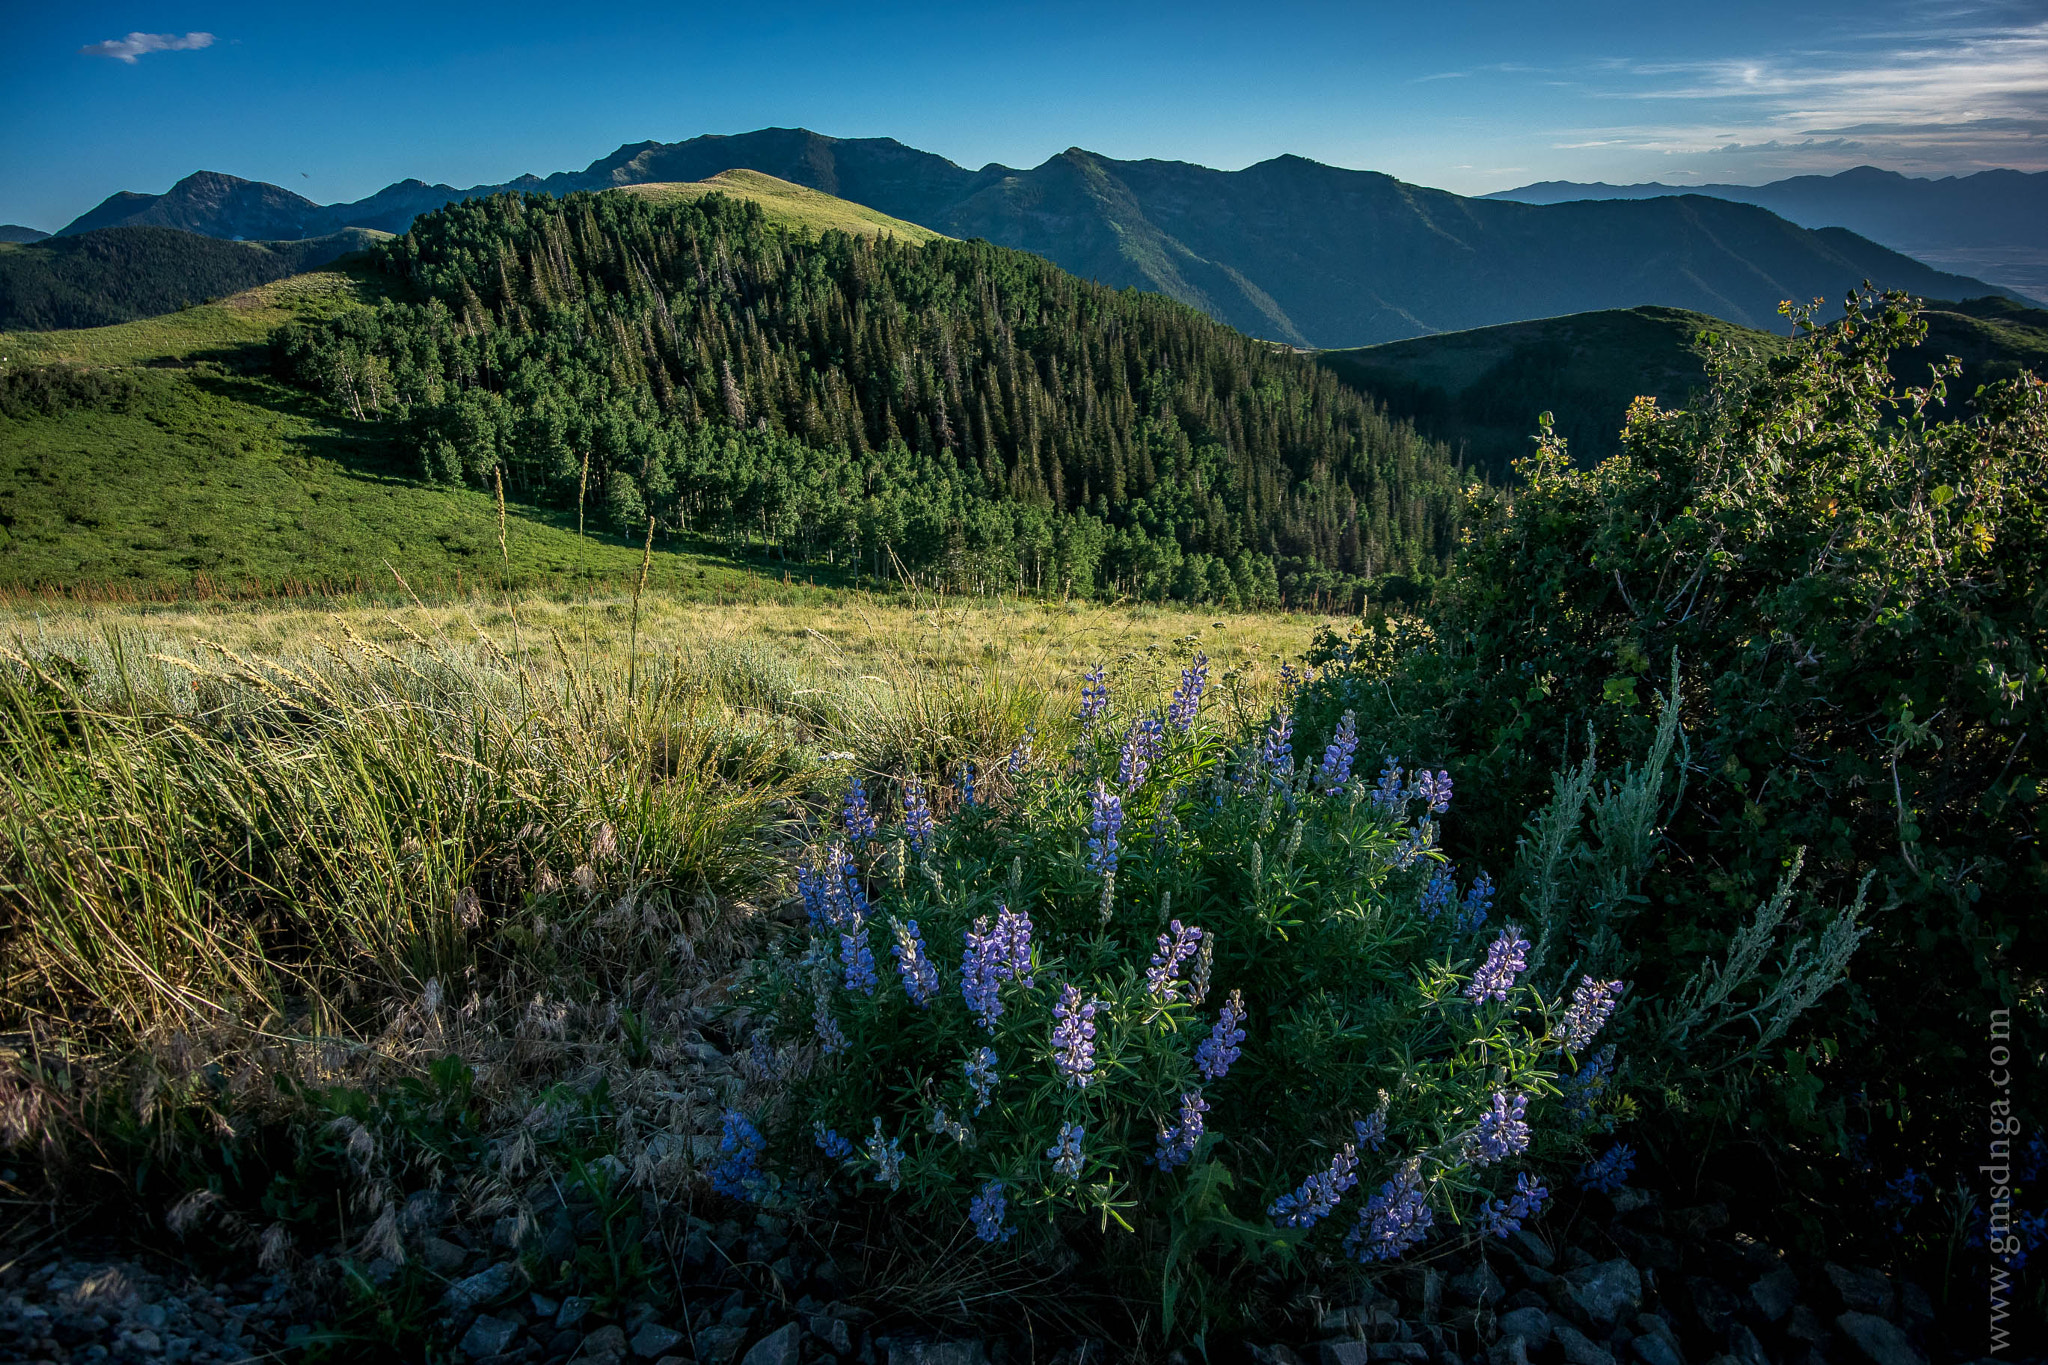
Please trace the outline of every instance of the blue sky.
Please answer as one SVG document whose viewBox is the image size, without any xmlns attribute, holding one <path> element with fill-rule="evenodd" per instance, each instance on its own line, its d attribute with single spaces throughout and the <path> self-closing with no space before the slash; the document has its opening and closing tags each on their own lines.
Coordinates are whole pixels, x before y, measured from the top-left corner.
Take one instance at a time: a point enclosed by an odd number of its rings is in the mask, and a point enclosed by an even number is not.
<svg viewBox="0 0 2048 1365">
<path fill-rule="evenodd" d="M 1233 169 L 1286 151 L 1472 194 L 1543 179 L 1746 183 L 1867 163 L 1927 176 L 2001 166 L 2048 170 L 2048 9 L 2041 4 L 1721 0 L 1716 5 L 1447 0 L 1395 4 L 895 5 L 764 3 L 307 6 L 153 2 L 10 7 L 0 72 L 0 221 L 54 229 L 117 189 L 159 192 L 190 170 L 211 169 L 284 185 L 322 203 L 357 198 L 408 175 L 462 186 L 581 167 L 622 143 L 793 124 L 840 136 L 888 135 L 967 164 L 1033 165 L 1073 144 L 1118 158 L 1161 157 Z"/>
</svg>

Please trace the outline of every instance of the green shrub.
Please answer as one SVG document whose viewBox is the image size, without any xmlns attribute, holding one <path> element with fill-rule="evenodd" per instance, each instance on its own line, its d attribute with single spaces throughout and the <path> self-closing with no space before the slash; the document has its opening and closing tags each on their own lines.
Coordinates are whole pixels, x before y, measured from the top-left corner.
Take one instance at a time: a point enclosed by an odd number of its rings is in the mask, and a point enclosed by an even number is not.
<svg viewBox="0 0 2048 1365">
<path fill-rule="evenodd" d="M 1517 931 L 1502 924 L 1483 873 L 1462 894 L 1434 847 L 1449 792 L 1434 773 L 1360 775 L 1341 736 L 1316 763 L 1296 767 L 1286 743 L 1287 711 L 1243 727 L 1196 716 L 1207 664 L 1198 657 L 1163 713 L 1112 712 L 1098 669 L 1083 700 L 1084 734 L 1072 752 L 1032 758 L 1024 744 L 1002 770 L 962 784 L 954 817 L 936 825 L 928 792 L 909 781 L 902 818 L 876 831 L 863 788 L 849 792 L 841 836 L 820 846 L 800 882 L 812 929 L 802 956 L 783 955 L 755 978 L 753 1002 L 773 1018 L 792 1070 L 789 1107 L 764 1117 L 773 1142 L 731 1113 L 715 1189 L 746 1199 L 802 1188 L 813 1178 L 887 1196 L 944 1238 L 956 1230 L 1043 1254 L 1083 1242 L 1162 1293 L 1167 1324 L 1231 1315 L 1241 1298 L 1181 1305 L 1234 1260 L 1283 1265 L 1310 1255 L 1394 1260 L 1423 1238 L 1497 1232 L 1541 1202 L 1520 1166 L 1527 1157 L 1576 1152 L 1616 1106 L 1557 1083 L 1582 1062 L 1605 991 L 1578 1008 L 1513 984 Z"/>
<path fill-rule="evenodd" d="M 1635 404 L 1617 456 L 1580 471 L 1547 429 L 1517 488 L 1477 495 L 1470 538 L 1422 624 L 1378 624 L 1319 646 L 1326 672 L 1303 705 L 1307 729 L 1356 708 L 1375 742 L 1448 752 L 1466 802 L 1456 839 L 1479 849 L 1528 840 L 1504 894 L 1532 922 L 1562 874 L 1571 906 L 1556 912 L 1589 945 L 1603 923 L 1618 927 L 1631 952 L 1610 959 L 1675 1013 L 1637 1019 L 1664 1058 L 1669 1140 L 1697 1170 L 1699 1150 L 1749 1147 L 1808 1195 L 1862 1205 L 1878 1180 L 1908 1164 L 1960 1176 L 1974 1168 L 1982 1110 L 1978 1061 L 1991 1009 L 2013 1010 L 2014 1050 L 2038 1069 L 2048 1043 L 2041 988 L 2048 962 L 2037 908 L 2048 885 L 2040 761 L 2048 648 L 2048 387 L 2030 376 L 1980 390 L 1968 420 L 1932 421 L 1944 375 L 1925 390 L 1895 387 L 1885 361 L 1925 333 L 1905 298 L 1865 295 L 1824 328 L 1801 310 L 1793 348 L 1756 370 L 1719 357 L 1710 393 L 1687 412 Z M 1574 868 L 1607 845 L 1596 819 L 1575 827 L 1562 862 L 1532 856 L 1544 831 L 1523 818 L 1548 802 L 1560 819 L 1590 811 L 1593 750 L 1650 753 L 1658 725 L 1650 684 L 1675 658 L 1682 735 L 1664 763 L 1659 840 L 1628 855 L 1636 871 L 1604 894 Z M 1857 956 L 1852 993 L 1794 1026 L 1771 1027 L 1818 953 L 1841 953 L 1841 913 L 1868 885 L 1870 944 Z M 1749 962 L 1749 982 L 1718 1005 L 1730 1022 L 1712 1029 L 1676 1007 L 1708 956 L 1731 967 Z M 1835 1195 L 1813 1181 L 1816 1148 L 1848 1158 L 1833 1169 L 1861 1183 Z M 1758 947 L 1760 933 L 1808 943 L 1790 972 Z M 1787 1200 L 1812 1225 L 1823 1210 Z"/>
</svg>

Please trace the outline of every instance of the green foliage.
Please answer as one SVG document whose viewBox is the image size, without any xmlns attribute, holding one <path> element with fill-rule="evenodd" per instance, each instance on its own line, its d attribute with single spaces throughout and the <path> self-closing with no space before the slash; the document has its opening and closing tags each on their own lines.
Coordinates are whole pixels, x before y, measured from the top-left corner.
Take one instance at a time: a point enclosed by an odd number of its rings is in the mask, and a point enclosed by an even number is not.
<svg viewBox="0 0 2048 1365">
<path fill-rule="evenodd" d="M 118 227 L 17 246 L 0 247 L 0 330 L 38 330 L 97 327 L 170 312 L 327 265 L 341 255 L 366 248 L 382 235 L 356 228 L 317 239 L 271 242 L 228 241 L 168 227 Z"/>
<path fill-rule="evenodd" d="M 279 366 L 352 416 L 399 423 L 427 475 L 487 486 L 498 469 L 515 495 L 546 506 L 652 512 L 662 529 L 892 578 L 904 568 L 962 588 L 1022 588 L 1257 605 L 1355 595 L 1373 574 L 1437 570 L 1456 537 L 1456 479 L 1443 454 L 1303 359 L 1234 333 L 1167 299 L 1084 284 L 1037 258 L 972 242 L 907 243 L 828 233 L 817 239 L 773 227 L 758 206 L 718 195 L 682 202 L 578 194 L 563 198 L 502 196 L 450 206 L 423 218 L 383 258 L 423 301 L 385 304 L 280 336 Z"/>
<path fill-rule="evenodd" d="M 908 817 L 872 838 L 822 847 L 803 884 L 813 932 L 804 954 L 767 965 L 752 988 L 794 1058 L 793 1103 L 776 1121 L 776 1168 L 785 1187 L 809 1171 L 840 1187 L 882 1195 L 945 1238 L 967 1224 L 1035 1255 L 1064 1243 L 1161 1294 L 1169 1331 L 1240 1317 L 1246 1300 L 1214 1277 L 1248 1261 L 1280 1267 L 1345 1253 L 1373 1261 L 1374 1217 L 1408 1180 L 1442 1236 L 1475 1235 L 1519 1148 L 1484 1159 L 1479 1137 L 1491 1104 L 1526 1095 L 1541 1157 L 1578 1151 L 1586 1115 L 1567 1119 L 1557 1090 L 1559 1006 L 1522 985 L 1494 1003 L 1465 991 L 1502 932 L 1484 921 L 1485 891 L 1448 910 L 1421 895 L 1439 866 L 1431 799 L 1390 772 L 1377 787 L 1338 760 L 1298 772 L 1266 744 L 1265 722 L 1178 725 L 1129 710 L 1096 718 L 1073 753 L 986 774 L 920 854 Z M 1334 1163 L 1340 1178 L 1356 1158 L 1358 1189 L 1331 1215 L 1289 1225 L 1274 1203 Z M 978 939 L 1016 927 L 1008 911 L 1028 915 L 1029 966 L 978 996 Z M 1248 1012 L 1242 1057 L 1221 1071 L 1201 1061 L 1226 1000 Z M 1080 1067 L 1059 1011 L 1094 1001 L 1092 1065 Z M 1178 1160 L 1161 1156 L 1195 1098 L 1207 1102 L 1206 1130 Z M 899 965 L 914 931 L 932 971 L 929 999 Z M 1067 1124 L 1081 1126 L 1079 1168 L 1061 1170 L 1056 1149 Z M 1000 1080 L 978 1095 L 971 1060 L 991 1048 Z M 741 1143 L 732 1143 L 726 1184 L 750 1185 Z M 879 965 L 879 989 L 859 984 L 864 952 Z M 995 1189 L 1006 1201 L 1002 1216 L 970 1207 Z M 1170 947 L 1185 926 L 1201 932 L 1177 960 Z M 1158 738 L 1147 769 L 1131 765 L 1149 734 Z M 883 1160 L 881 1143 L 900 1145 L 900 1172 Z M 840 1159 L 827 1130 L 854 1148 Z"/>
<path fill-rule="evenodd" d="M 1682 731 L 1661 840 L 1632 859 L 1640 872 L 1622 904 L 1643 987 L 1675 1005 L 1660 1048 L 1710 1028 L 1691 1011 L 1745 971 L 1696 1083 L 1666 1096 L 1693 1152 L 1713 1126 L 1736 1126 L 1785 1170 L 1814 1172 L 1811 1160 L 1786 1160 L 1787 1144 L 1868 1154 L 1876 1172 L 1969 1170 L 1981 1104 L 1975 1067 L 1989 1010 L 2012 1008 L 2016 1051 L 2039 1059 L 2048 1040 L 2040 993 L 2047 962 L 2035 907 L 2047 886 L 2040 752 L 2048 631 L 2048 388 L 2030 375 L 1978 391 L 1970 417 L 1937 419 L 1943 389 L 1897 387 L 1887 359 L 1925 338 L 1909 300 L 1866 295 L 1825 328 L 1799 312 L 1793 348 L 1750 375 L 1717 363 L 1711 392 L 1686 412 L 1636 404 L 1617 457 L 1577 470 L 1552 432 L 1521 467 L 1523 486 L 1479 498 L 1470 542 L 1431 605 L 1432 640 L 1375 670 L 1342 670 L 1315 704 L 1372 711 L 1366 733 L 1453 753 L 1475 847 L 1500 847 L 1549 793 L 1559 820 L 1592 790 L 1574 776 L 1594 746 L 1642 754 L 1661 741 L 1644 684 L 1671 659 Z M 1855 957 L 1853 992 L 1786 1031 L 1772 1021 L 1811 990 L 1815 965 L 1845 959 L 1867 883 L 1869 944 Z M 1508 890 L 1524 913 L 1545 895 L 1544 859 L 1524 860 Z"/>
</svg>

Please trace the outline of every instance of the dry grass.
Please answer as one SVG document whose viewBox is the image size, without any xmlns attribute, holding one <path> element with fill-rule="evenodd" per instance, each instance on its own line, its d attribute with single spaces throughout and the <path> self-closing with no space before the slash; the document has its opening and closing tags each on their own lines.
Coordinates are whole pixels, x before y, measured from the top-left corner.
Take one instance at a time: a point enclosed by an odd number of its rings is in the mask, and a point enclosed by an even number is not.
<svg viewBox="0 0 2048 1365">
<path fill-rule="evenodd" d="M 667 182 L 625 186 L 614 192 L 633 195 L 658 203 L 695 199 L 707 194 L 719 193 L 759 203 L 772 221 L 817 232 L 836 230 L 856 235 L 892 236 L 916 244 L 943 239 L 943 234 L 854 203 L 756 171 L 733 168 L 701 182 Z"/>
</svg>

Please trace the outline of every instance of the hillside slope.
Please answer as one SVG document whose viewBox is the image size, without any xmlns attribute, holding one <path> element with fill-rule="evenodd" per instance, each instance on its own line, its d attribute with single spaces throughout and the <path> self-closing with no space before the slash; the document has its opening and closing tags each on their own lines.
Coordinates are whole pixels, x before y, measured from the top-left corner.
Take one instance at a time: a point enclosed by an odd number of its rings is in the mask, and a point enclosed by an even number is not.
<svg viewBox="0 0 2048 1365">
<path fill-rule="evenodd" d="M 388 235 L 354 227 L 316 238 L 267 242 L 233 242 L 173 228 L 131 226 L 105 229 L 15 246 L 0 246 L 0 330 L 36 330 L 97 327 L 167 313 L 201 301 L 236 294 L 288 276 L 319 269 L 347 253 L 363 249 Z"/>
<path fill-rule="evenodd" d="M 379 424 L 353 421 L 268 378 L 270 332 L 283 321 L 337 316 L 387 296 L 388 281 L 374 274 L 327 272 L 297 276 L 220 302 L 138 322 L 77 331 L 0 333 L 0 592 L 274 591 L 299 586 L 395 587 L 388 564 L 421 591 L 501 583 L 496 508 L 486 493 L 432 486 L 418 479 L 414 455 Z M 523 582 L 629 583 L 640 567 L 640 545 L 600 534 L 579 539 L 571 516 L 514 502 L 507 535 L 514 576 Z M 754 580 L 743 568 L 657 546 L 653 582 L 690 591 L 733 591 Z"/>
<path fill-rule="evenodd" d="M 352 223 L 398 231 L 425 207 L 507 191 L 559 194 L 660 182 L 699 182 L 734 168 L 760 172 L 953 236 L 1030 250 L 1085 278 L 1164 293 L 1251 334 L 1300 346 L 1349 346 L 1559 314 L 1648 303 L 1707 312 L 1743 325 L 1774 328 L 1780 301 L 1842 296 L 1865 280 L 1940 298 L 1996 292 L 1977 280 L 1943 273 L 1843 230 L 1810 232 L 1756 207 L 1700 198 L 1542 207 L 1459 196 L 1286 155 L 1233 173 L 1172 161 L 1117 162 L 1075 147 L 1030 170 L 991 165 L 973 171 L 887 138 L 836 139 L 801 129 L 766 129 L 746 134 L 626 145 L 582 170 L 461 190 L 406 181 L 359 202 L 324 207 L 278 199 L 290 192 L 203 172 L 160 196 L 116 196 L 71 226 L 151 216 L 228 236 L 289 219 L 324 231 Z"/>
<path fill-rule="evenodd" d="M 1764 207 L 1803 227 L 1842 227 L 1942 268 L 1978 276 L 2039 299 L 2048 299 L 2048 172 L 2027 173 L 2003 169 L 1933 179 L 1912 177 L 1864 165 L 1832 175 L 1803 175 L 1754 186 L 1726 184 L 1675 186 L 1653 182 L 1623 185 L 1553 181 L 1527 185 L 1483 197 L 1546 205 L 1582 199 L 1636 199 L 1697 194 Z"/>
<path fill-rule="evenodd" d="M 1539 414 L 1549 411 L 1576 458 L 1588 464 L 1615 452 L 1626 409 L 1636 396 L 1652 396 L 1664 407 L 1684 406 L 1706 383 L 1707 336 L 1733 344 L 1740 353 L 1760 361 L 1785 350 L 1786 338 L 1684 310 L 1642 307 L 1584 313 L 1318 354 L 1318 361 L 1496 478 L 1508 478 L 1512 460 L 1530 452 Z M 1960 415 L 1979 385 L 2014 377 L 2022 368 L 2048 377 L 2048 312 L 1992 297 L 1959 302 L 1930 301 L 1921 314 L 1929 329 L 1924 344 L 1893 357 L 1892 372 L 1904 384 L 1925 384 L 1932 364 L 1952 356 L 1964 364 L 1960 376 L 1948 382 L 1949 409 Z"/>
</svg>

